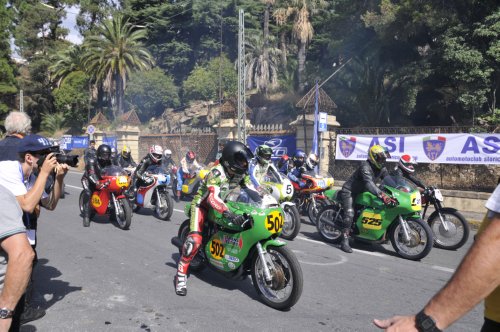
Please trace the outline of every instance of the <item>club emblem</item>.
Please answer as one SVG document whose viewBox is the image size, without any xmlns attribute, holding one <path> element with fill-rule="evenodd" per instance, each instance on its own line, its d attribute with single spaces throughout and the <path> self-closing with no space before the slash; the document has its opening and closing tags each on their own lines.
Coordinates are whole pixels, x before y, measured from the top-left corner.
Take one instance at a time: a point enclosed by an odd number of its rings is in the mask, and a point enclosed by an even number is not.
<svg viewBox="0 0 500 332">
<path fill-rule="evenodd" d="M 354 152 L 356 143 L 356 138 L 354 137 L 347 137 L 341 136 L 340 139 L 339 147 L 342 154 L 345 158 L 347 158 Z"/>
<path fill-rule="evenodd" d="M 426 155 L 429 159 L 433 161 L 437 159 L 442 153 L 444 150 L 446 143 L 446 138 L 441 136 L 429 136 L 423 138 L 423 149 Z"/>
</svg>

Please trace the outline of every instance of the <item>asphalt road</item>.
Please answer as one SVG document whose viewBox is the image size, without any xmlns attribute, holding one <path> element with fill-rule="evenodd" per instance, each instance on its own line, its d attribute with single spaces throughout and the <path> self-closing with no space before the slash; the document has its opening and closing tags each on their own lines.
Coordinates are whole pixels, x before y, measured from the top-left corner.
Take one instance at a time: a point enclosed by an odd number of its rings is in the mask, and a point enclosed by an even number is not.
<svg viewBox="0 0 500 332">
<path fill-rule="evenodd" d="M 417 313 L 433 294 L 445 284 L 471 244 L 471 240 L 459 251 L 446 251 L 434 248 L 428 256 L 419 262 L 409 261 L 396 256 L 390 245 L 378 246 L 356 245 L 354 254 L 345 254 L 335 247 L 321 242 L 315 228 L 304 219 L 299 236 L 288 244 L 301 262 L 304 278 L 304 287 L 301 299 L 290 311 L 283 312 L 272 309 L 260 302 L 249 278 L 243 281 L 228 280 L 208 269 L 189 278 L 187 297 L 175 296 L 173 283 L 178 255 L 177 250 L 170 242 L 171 237 L 176 235 L 180 224 L 185 218 L 182 212 L 185 203 L 176 203 L 172 220 L 167 222 L 158 220 L 147 209 L 134 214 L 130 231 L 121 230 L 103 218 L 96 219 L 88 229 L 83 227 L 78 208 L 78 196 L 80 192 L 80 174 L 71 172 L 66 177 L 66 198 L 60 201 L 55 212 L 43 211 L 39 224 L 38 245 L 39 264 L 35 272 L 35 287 L 39 293 L 37 297 L 47 312 L 46 316 L 23 327 L 24 331 L 376 331 L 371 319 L 389 317 L 395 314 Z M 481 303 L 448 331 L 478 331 L 482 323 L 483 308 Z"/>
</svg>

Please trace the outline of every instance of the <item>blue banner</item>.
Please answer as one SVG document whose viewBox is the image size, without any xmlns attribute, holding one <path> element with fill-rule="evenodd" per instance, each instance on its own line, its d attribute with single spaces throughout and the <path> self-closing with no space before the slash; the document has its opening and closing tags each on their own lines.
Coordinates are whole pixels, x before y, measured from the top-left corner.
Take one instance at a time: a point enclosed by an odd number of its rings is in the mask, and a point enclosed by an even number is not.
<svg viewBox="0 0 500 332">
<path fill-rule="evenodd" d="M 88 146 L 88 136 L 74 136 L 72 137 L 71 138 L 71 143 L 67 145 L 70 150 L 81 148 L 87 148 Z"/>
<path fill-rule="evenodd" d="M 247 144 L 253 153 L 258 146 L 263 144 L 267 145 L 272 148 L 273 152 L 272 159 L 278 159 L 285 155 L 291 156 L 295 153 L 296 147 L 296 139 L 295 135 L 283 135 L 279 136 L 271 136 L 273 137 L 265 136 L 247 136 Z"/>
</svg>

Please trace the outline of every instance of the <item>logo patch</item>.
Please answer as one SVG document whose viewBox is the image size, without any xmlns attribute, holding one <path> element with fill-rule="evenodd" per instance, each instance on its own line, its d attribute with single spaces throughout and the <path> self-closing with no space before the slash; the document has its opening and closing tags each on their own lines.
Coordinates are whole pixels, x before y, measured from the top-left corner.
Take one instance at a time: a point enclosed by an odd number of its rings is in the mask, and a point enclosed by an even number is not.
<svg viewBox="0 0 500 332">
<path fill-rule="evenodd" d="M 429 159 L 433 161 L 437 159 L 442 153 L 444 150 L 446 143 L 446 138 L 442 136 L 429 136 L 423 138 L 423 149 L 426 155 Z"/>
<path fill-rule="evenodd" d="M 342 154 L 345 158 L 347 158 L 354 152 L 356 144 L 356 138 L 354 137 L 349 137 L 341 136 L 340 139 L 339 147 Z"/>
</svg>

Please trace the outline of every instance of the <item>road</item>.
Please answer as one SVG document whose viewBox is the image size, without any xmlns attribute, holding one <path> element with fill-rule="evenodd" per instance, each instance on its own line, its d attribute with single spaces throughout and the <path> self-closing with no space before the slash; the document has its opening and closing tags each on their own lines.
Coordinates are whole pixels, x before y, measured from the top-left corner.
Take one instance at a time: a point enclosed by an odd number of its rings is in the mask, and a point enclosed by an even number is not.
<svg viewBox="0 0 500 332">
<path fill-rule="evenodd" d="M 390 245 L 376 246 L 354 245 L 355 253 L 345 254 L 335 247 L 321 242 L 315 228 L 304 219 L 299 236 L 288 244 L 301 262 L 304 278 L 304 287 L 301 299 L 290 311 L 283 312 L 272 309 L 260 302 L 249 278 L 243 281 L 228 280 L 208 269 L 189 278 L 187 297 L 175 296 L 173 283 L 178 255 L 177 249 L 170 244 L 171 237 L 176 235 L 179 225 L 185 218 L 182 212 L 185 202 L 176 203 L 172 221 L 159 221 L 147 209 L 134 214 L 130 231 L 123 231 L 100 217 L 87 228 L 83 227 L 78 208 L 81 174 L 69 172 L 66 179 L 66 198 L 60 201 L 56 211 L 43 210 L 39 224 L 38 245 L 39 263 L 35 272 L 35 287 L 39 293 L 38 299 L 47 311 L 46 316 L 23 327 L 23 331 L 269 331 L 377 331 L 371 322 L 373 318 L 384 318 L 397 314 L 417 313 L 433 294 L 445 284 L 471 244 L 471 240 L 459 251 L 446 251 L 434 248 L 420 263 L 396 257 Z M 483 308 L 481 303 L 448 331 L 478 331 L 482 323 Z"/>
</svg>

